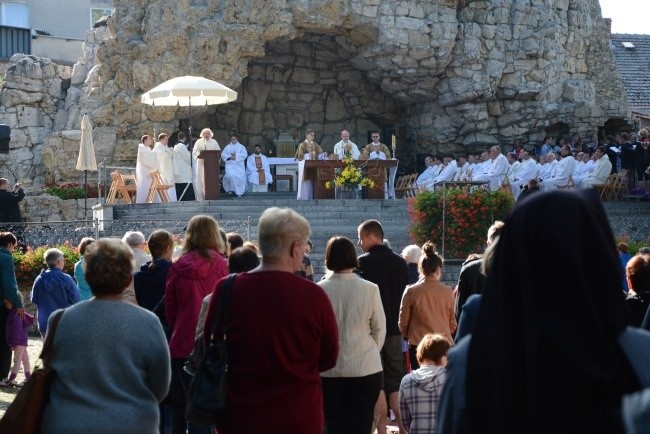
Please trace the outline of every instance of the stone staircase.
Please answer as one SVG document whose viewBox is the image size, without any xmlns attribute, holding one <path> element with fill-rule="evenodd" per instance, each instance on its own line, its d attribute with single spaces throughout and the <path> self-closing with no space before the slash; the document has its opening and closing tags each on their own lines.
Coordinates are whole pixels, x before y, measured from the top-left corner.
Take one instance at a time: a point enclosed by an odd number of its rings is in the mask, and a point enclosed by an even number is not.
<svg viewBox="0 0 650 434">
<path fill-rule="evenodd" d="M 165 228 L 179 234 L 191 217 L 197 214 L 206 214 L 214 216 L 225 231 L 237 231 L 245 239 L 256 240 L 258 218 L 266 208 L 275 206 L 292 208 L 307 218 L 311 225 L 314 248 L 310 256 L 318 280 L 325 272 L 323 257 L 326 243 L 331 236 L 338 235 L 346 236 L 356 243 L 358 224 L 367 219 L 377 219 L 382 223 L 386 236 L 395 252 L 400 253 L 404 247 L 412 243 L 408 231 L 410 224 L 406 200 L 323 200 L 297 201 L 294 193 L 277 192 L 273 193 L 250 193 L 241 198 L 224 197 L 218 201 L 188 202 L 156 204 L 115 205 L 113 212 L 115 219 L 128 228 L 129 221 L 150 222 L 143 227 Z M 648 239 L 650 235 L 650 202 L 603 202 L 615 235 L 627 234 L 633 239 Z M 453 287 L 456 283 L 463 259 L 446 259 L 442 281 Z"/>
<path fill-rule="evenodd" d="M 366 219 L 376 219 L 382 223 L 386 237 L 394 251 L 401 252 L 404 247 L 412 243 L 408 233 L 409 221 L 406 200 L 322 200 L 300 201 L 295 198 L 295 194 L 279 193 L 250 193 L 241 198 L 226 197 L 215 201 L 150 204 L 118 205 L 114 206 L 114 218 L 122 222 L 126 220 L 150 221 L 159 223 L 158 227 L 179 231 L 191 217 L 197 214 L 206 214 L 215 217 L 225 231 L 237 231 L 244 239 L 257 240 L 257 225 L 259 217 L 266 208 L 275 206 L 292 208 L 307 218 L 310 223 L 312 232 L 311 238 L 314 248 L 310 256 L 317 279 L 325 273 L 323 256 L 326 244 L 330 237 L 337 235 L 346 236 L 356 243 L 358 225 Z"/>
</svg>

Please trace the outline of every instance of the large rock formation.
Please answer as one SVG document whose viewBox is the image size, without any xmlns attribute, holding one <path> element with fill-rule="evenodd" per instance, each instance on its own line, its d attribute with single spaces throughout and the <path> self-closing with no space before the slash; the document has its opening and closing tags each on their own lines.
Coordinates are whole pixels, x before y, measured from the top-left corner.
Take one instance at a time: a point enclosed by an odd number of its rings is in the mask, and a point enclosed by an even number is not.
<svg viewBox="0 0 650 434">
<path fill-rule="evenodd" d="M 52 167 L 42 169 L 42 180 L 63 179 L 68 168 L 56 153 L 72 147 L 67 145 L 83 111 L 90 115 L 104 156 L 109 162 L 134 165 L 138 138 L 145 133 L 176 131 L 189 125 L 187 108 L 150 107 L 140 103 L 140 95 L 163 81 L 181 75 L 201 75 L 221 82 L 239 93 L 238 101 L 224 106 L 193 107 L 193 130 L 211 126 L 222 144 L 230 133 L 238 133 L 241 143 L 270 145 L 282 131 L 301 139 L 305 129 L 312 127 L 326 150 L 331 150 L 341 128 L 349 128 L 354 141 L 364 145 L 369 128 L 397 132 L 399 158 L 408 166 L 417 152 L 512 142 L 516 137 L 529 144 L 540 140 L 548 131 L 576 132 L 587 136 L 610 120 L 629 116 L 623 89 L 608 43 L 609 37 L 597 0 L 424 0 L 419 2 L 374 0 L 262 0 L 251 3 L 240 0 L 114 0 L 116 14 L 109 20 L 108 29 L 89 33 L 82 58 L 70 74 L 70 87 L 52 92 L 57 83 L 48 86 L 51 99 L 38 110 L 52 112 L 42 129 L 54 132 L 46 142 L 39 132 L 39 145 L 52 147 Z M 24 130 L 11 142 L 14 149 L 25 148 L 25 161 L 48 164 L 47 148 L 40 154 L 34 141 L 28 143 Z M 16 124 L 12 110 L 36 110 L 34 101 L 22 100 L 0 110 L 0 119 Z"/>
</svg>

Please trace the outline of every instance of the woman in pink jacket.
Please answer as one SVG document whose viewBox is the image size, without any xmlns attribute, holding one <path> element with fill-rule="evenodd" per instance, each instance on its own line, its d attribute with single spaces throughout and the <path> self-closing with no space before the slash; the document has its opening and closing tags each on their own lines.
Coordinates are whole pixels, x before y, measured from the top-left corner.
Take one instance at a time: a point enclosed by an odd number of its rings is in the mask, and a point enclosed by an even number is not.
<svg viewBox="0 0 650 434">
<path fill-rule="evenodd" d="M 200 308 L 204 297 L 212 292 L 217 281 L 228 274 L 227 260 L 224 256 L 225 246 L 220 234 L 217 221 L 212 216 L 196 215 L 189 222 L 183 244 L 183 255 L 171 265 L 167 278 L 165 294 L 165 314 L 171 328 L 171 337 L 169 343 L 172 367 L 172 381 L 167 402 L 172 411 L 172 434 L 185 433 L 188 426 L 184 416 L 185 396 L 185 389 L 189 383 L 189 376 L 183 371 L 183 364 L 194 348 L 194 340 Z M 206 428 L 189 425 L 190 434 L 210 431 Z"/>
</svg>

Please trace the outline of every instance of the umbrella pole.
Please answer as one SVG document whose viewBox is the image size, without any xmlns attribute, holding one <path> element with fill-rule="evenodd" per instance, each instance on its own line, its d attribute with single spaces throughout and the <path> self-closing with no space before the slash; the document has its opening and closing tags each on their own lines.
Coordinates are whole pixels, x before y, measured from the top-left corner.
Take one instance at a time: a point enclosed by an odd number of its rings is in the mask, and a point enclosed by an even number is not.
<svg viewBox="0 0 650 434">
<path fill-rule="evenodd" d="M 87 187 L 87 175 L 88 171 L 86 170 L 84 170 L 84 193 L 85 191 L 84 200 L 84 220 L 88 219 L 87 218 L 87 192 L 88 194 Z"/>
</svg>

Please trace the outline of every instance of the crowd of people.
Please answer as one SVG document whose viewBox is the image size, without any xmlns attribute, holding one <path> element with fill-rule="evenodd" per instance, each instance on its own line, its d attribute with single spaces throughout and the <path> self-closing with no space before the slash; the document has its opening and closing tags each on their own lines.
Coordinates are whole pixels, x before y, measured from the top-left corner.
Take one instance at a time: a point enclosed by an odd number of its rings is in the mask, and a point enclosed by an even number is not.
<svg viewBox="0 0 650 434">
<path fill-rule="evenodd" d="M 441 281 L 444 262 L 433 242 L 408 246 L 399 254 L 393 251 L 378 220 L 368 219 L 357 227 L 357 242 L 335 235 L 324 245 L 326 274 L 316 283 L 308 256 L 312 246 L 308 220 L 290 208 L 268 208 L 260 217 L 256 242 L 246 241 L 237 233 L 226 233 L 212 216 L 196 215 L 189 221 L 178 252 L 171 232 L 156 229 L 146 239 L 140 231 L 127 231 L 122 239 L 82 239 L 78 247 L 82 255 L 72 278 L 62 271 L 64 258 L 55 248 L 44 252 L 46 268 L 33 284 L 32 301 L 38 306 L 35 320 L 25 311 L 16 283 L 11 253 L 17 242 L 12 233 L 0 233 L 1 291 L 5 306 L 0 307 L 0 373 L 5 387 L 17 387 L 20 368 L 28 380 L 31 367 L 25 351 L 29 323 L 36 320 L 44 336 L 58 312 L 63 312 L 54 335 L 51 365 L 57 373 L 44 414 L 43 432 L 242 433 L 385 433 L 390 425 L 405 433 L 636 433 L 632 427 L 647 421 L 648 408 L 650 328 L 650 248 L 630 256 L 628 245 L 616 245 L 602 206 L 593 191 L 556 191 L 537 194 L 519 202 L 504 221 L 494 222 L 487 233 L 486 250 L 469 257 L 454 289 Z M 198 340 L 220 340 L 221 328 L 213 326 L 227 278 L 235 272 L 228 308 L 228 386 L 226 410 L 216 413 L 214 426 L 200 426 L 186 419 L 187 391 L 192 377 L 185 365 Z M 556 273 L 548 273 L 547 261 L 557 250 L 574 259 L 556 264 Z"/>
<path fill-rule="evenodd" d="M 547 136 L 540 145 L 525 149 L 518 140 L 505 155 L 501 146 L 493 146 L 483 152 L 455 157 L 453 153 L 438 155 L 429 154 L 424 158 L 425 169 L 417 178 L 416 183 L 419 188 L 433 190 L 438 183 L 477 181 L 488 184 L 491 191 L 509 185 L 516 200 L 526 190 L 539 191 L 549 191 L 564 187 L 571 183 L 578 188 L 591 188 L 595 185 L 604 184 L 610 174 L 624 172 L 628 180 L 628 190 L 644 197 L 650 190 L 650 132 L 644 128 L 637 134 L 620 133 L 615 136 L 608 136 L 605 143 L 599 142 L 598 136 L 594 135 L 591 142 L 584 144 L 576 134 L 570 142 L 561 137 L 555 138 Z"/>
</svg>

